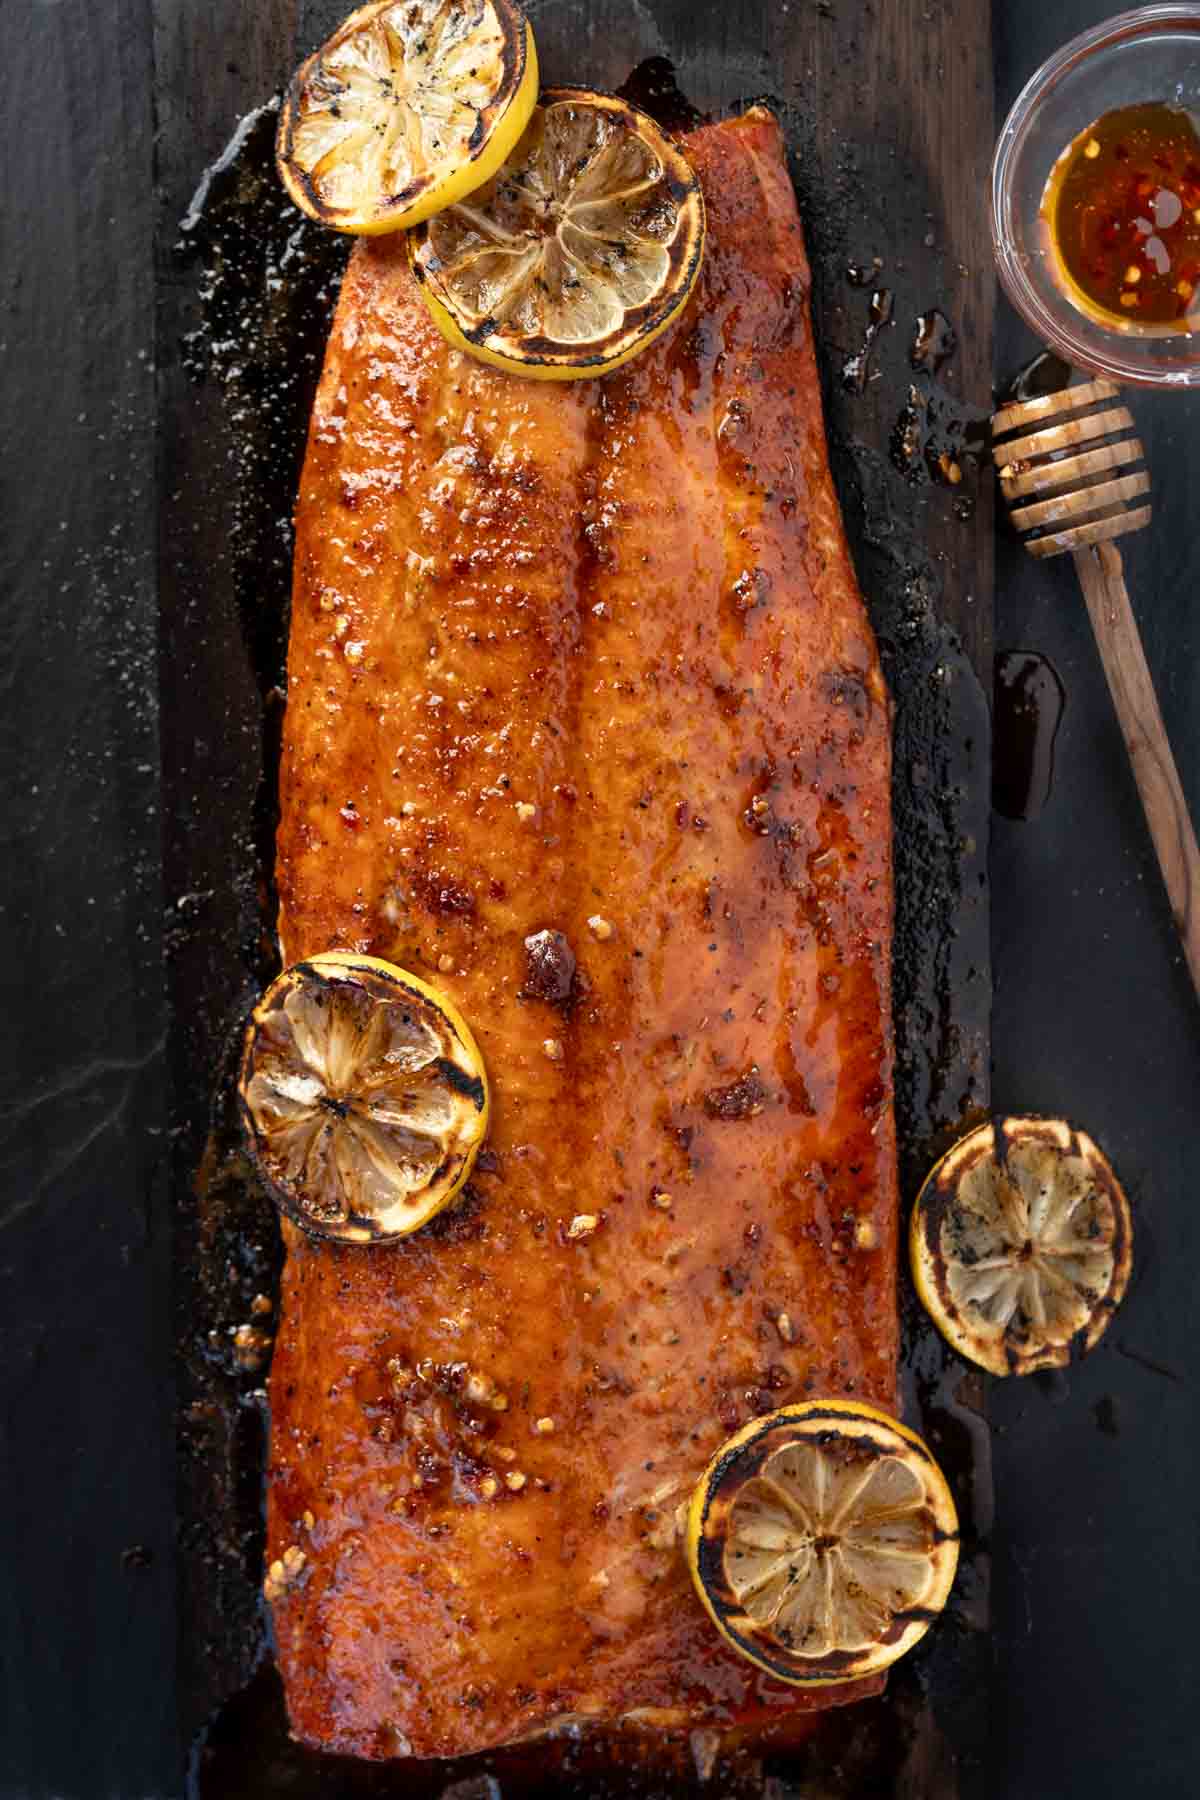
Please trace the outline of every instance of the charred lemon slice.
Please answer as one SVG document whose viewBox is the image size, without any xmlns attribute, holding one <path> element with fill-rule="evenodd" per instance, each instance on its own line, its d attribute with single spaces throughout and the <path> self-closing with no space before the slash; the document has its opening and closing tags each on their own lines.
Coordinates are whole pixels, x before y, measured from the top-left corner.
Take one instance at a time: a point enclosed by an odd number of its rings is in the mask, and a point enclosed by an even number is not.
<svg viewBox="0 0 1200 1800">
<path fill-rule="evenodd" d="M 997 1375 L 1022 1374 L 1068 1362 L 1097 1343 L 1126 1289 L 1132 1266 L 1132 1224 L 1128 1202 L 1107 1159 L 1090 1137 L 1060 1119 L 1004 1118 L 977 1127 L 952 1147 L 928 1176 L 913 1212 L 910 1231 L 911 1266 L 918 1294 L 943 1336 L 964 1356 Z"/>
<path fill-rule="evenodd" d="M 277 142 L 277 168 L 292 199 L 311 218 L 348 233 L 376 234 L 407 227 L 465 195 L 494 175 L 524 131 L 537 98 L 537 60 L 530 26 L 511 0 L 383 0 L 355 11 L 327 43 L 299 69 L 284 100 Z"/>
<path fill-rule="evenodd" d="M 689 1508 L 686 1552 L 696 1590 L 717 1628 L 733 1647 L 774 1677 L 797 1685 L 828 1685 L 878 1672 L 914 1646 L 945 1604 L 957 1566 L 959 1524 L 945 1477 L 920 1438 L 890 1416 L 866 1404 L 824 1399 L 790 1406 L 748 1424 L 719 1450 L 696 1488 Z"/>
<path fill-rule="evenodd" d="M 489 1100 L 482 1058 L 469 1029 L 447 997 L 406 971 L 374 958 L 333 951 L 293 965 L 272 983 L 251 1016 L 242 1057 L 239 1096 L 244 1127 L 254 1161 L 280 1208 L 308 1231 L 349 1242 L 366 1243 L 400 1238 L 420 1228 L 451 1200 L 466 1179 L 487 1129 Z"/>
<path fill-rule="evenodd" d="M 617 98 L 583 90 L 547 90 L 514 154 L 486 186 L 429 220 L 409 240 L 413 268 L 435 322 L 452 345 L 509 372 L 547 380 L 600 375 L 614 369 L 651 343 L 678 315 L 695 285 L 702 257 L 705 227 L 704 202 L 697 178 L 684 157 L 650 119 Z"/>
</svg>

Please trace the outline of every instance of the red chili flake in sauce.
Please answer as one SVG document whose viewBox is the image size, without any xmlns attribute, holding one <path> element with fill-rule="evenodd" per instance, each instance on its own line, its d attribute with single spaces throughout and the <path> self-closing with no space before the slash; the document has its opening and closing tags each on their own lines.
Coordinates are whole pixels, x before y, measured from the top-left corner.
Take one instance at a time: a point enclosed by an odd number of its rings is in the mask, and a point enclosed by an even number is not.
<svg viewBox="0 0 1200 1800">
<path fill-rule="evenodd" d="M 1068 277 L 1088 304 L 1128 328 L 1151 327 L 1184 330 L 1200 326 L 1200 134 L 1192 112 L 1163 102 L 1122 107 L 1105 114 L 1075 139 L 1049 178 L 1042 210 Z"/>
</svg>

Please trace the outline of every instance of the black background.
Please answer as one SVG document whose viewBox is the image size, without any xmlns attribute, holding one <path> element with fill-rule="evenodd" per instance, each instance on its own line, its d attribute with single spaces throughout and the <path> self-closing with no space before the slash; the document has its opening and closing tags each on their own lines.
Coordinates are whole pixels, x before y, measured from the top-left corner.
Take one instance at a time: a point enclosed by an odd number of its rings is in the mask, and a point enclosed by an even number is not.
<svg viewBox="0 0 1200 1800">
<path fill-rule="evenodd" d="M 1183 1613 L 1200 1597 L 1200 1552 L 1190 1496 L 1200 1475 L 1200 1307 L 1196 1274 L 1200 1252 L 1200 1012 L 1177 943 L 1069 558 L 1040 568 L 1003 534 L 998 547 L 995 646 L 1041 650 L 1056 666 L 1067 692 L 1052 799 L 1041 817 L 1025 825 L 992 820 L 993 1105 L 1067 1113 L 1100 1137 L 1136 1206 L 1136 1274 L 1108 1339 L 1063 1381 L 994 1384 L 990 1398 L 996 1495 L 994 1753 L 999 1795 L 1035 1799 L 1195 1792 L 1200 1732 L 1197 1649 L 1188 1642 Z M 1124 541 L 1127 577 L 1193 818 L 1200 817 L 1200 541 L 1196 528 L 1200 403 L 1193 399 L 1135 393 L 1131 403 L 1151 468 L 1156 515 L 1151 531 Z M 1085 0 L 1004 0 L 994 8 L 998 119 L 1033 69 L 1066 37 L 1108 16 L 1110 7 Z M 997 368 L 1020 363 L 1031 342 L 1005 306 L 998 313 Z"/>
<path fill-rule="evenodd" d="M 182 1784 L 175 1722 L 174 1399 L 162 1348 L 171 1338 L 171 1246 L 166 1213 L 169 1097 L 162 953 L 198 899 L 164 883 L 159 756 L 173 725 L 159 658 L 159 501 L 187 455 L 175 442 L 169 466 L 155 431 L 156 310 L 173 273 L 155 261 L 155 169 L 168 97 L 199 83 L 267 95 L 280 78 L 267 53 L 251 75 L 204 60 L 163 69 L 185 37 L 165 29 L 166 0 L 4 0 L 0 13 L 5 85 L 0 641 L 5 1029 L 0 1115 L 1 1562 L 0 1793 L 85 1799 L 175 1794 Z M 1198 1596 L 1197 1271 L 1200 1266 L 1200 1020 L 1162 893 L 1070 566 L 1038 567 L 1000 535 L 994 643 L 1048 654 L 1068 691 L 1050 804 L 1035 822 L 992 822 L 993 1104 L 1068 1113 L 1101 1137 L 1129 1188 L 1138 1213 L 1138 1270 L 1127 1302 L 1101 1349 L 1065 1378 L 992 1387 L 995 1483 L 993 1749 L 995 1800 L 1190 1792 L 1199 1740 L 1191 1617 Z M 1156 525 L 1127 549 L 1128 574 L 1192 810 L 1200 812 L 1200 676 L 1194 608 L 1200 565 L 1194 521 L 1200 401 L 1139 395 L 1132 401 L 1154 474 Z M 1028 73 L 1058 42 L 1110 10 L 1087 0 L 997 0 L 994 37 L 998 117 Z M 1033 348 L 1002 307 L 995 360 L 1001 376 Z M 837 1 L 869 41 L 877 6 Z M 249 719 L 256 697 L 232 697 Z"/>
</svg>

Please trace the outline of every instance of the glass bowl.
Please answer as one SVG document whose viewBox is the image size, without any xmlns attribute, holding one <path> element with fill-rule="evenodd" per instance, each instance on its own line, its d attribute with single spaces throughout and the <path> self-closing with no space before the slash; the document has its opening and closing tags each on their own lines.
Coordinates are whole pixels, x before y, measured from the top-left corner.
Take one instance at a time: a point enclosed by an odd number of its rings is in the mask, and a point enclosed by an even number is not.
<svg viewBox="0 0 1200 1800">
<path fill-rule="evenodd" d="M 1074 366 L 1122 383 L 1159 387 L 1200 387 L 1200 330 L 1157 335 L 1092 320 L 1077 309 L 1057 280 L 1047 229 L 1040 216 L 1047 180 L 1059 155 L 1091 122 L 1116 107 L 1159 100 L 1200 111 L 1200 4 L 1158 4 L 1121 14 L 1069 42 L 1037 71 L 1018 96 L 1001 132 L 993 159 L 991 190 L 992 234 L 999 276 L 1010 301 L 1044 343 Z"/>
</svg>

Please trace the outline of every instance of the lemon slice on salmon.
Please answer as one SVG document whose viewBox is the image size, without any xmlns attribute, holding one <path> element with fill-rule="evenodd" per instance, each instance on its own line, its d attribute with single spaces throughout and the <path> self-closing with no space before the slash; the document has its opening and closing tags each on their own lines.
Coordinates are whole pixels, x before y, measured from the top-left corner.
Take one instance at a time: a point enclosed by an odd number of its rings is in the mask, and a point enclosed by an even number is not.
<svg viewBox="0 0 1200 1800">
<path fill-rule="evenodd" d="M 512 0 L 384 0 L 358 9 L 296 73 L 283 105 L 277 141 L 277 168 L 292 200 L 310 217 L 344 232 L 370 235 L 406 228 L 464 196 L 493 176 L 518 141 L 533 111 L 539 85 L 532 29 Z"/>
<path fill-rule="evenodd" d="M 688 1513 L 686 1553 L 696 1591 L 721 1635 L 740 1653 L 778 1679 L 798 1685 L 828 1685 L 877 1673 L 914 1646 L 946 1603 L 958 1563 L 958 1523 L 953 1499 L 941 1470 L 920 1437 L 889 1415 L 869 1405 L 832 1398 L 791 1405 L 749 1423 L 720 1448 L 695 1489 Z"/>
<path fill-rule="evenodd" d="M 910 1259 L 918 1295 L 945 1338 L 959 1353 L 997 1375 L 1020 1374 L 1067 1363 L 1096 1344 L 1125 1292 L 1132 1267 L 1132 1223 L 1128 1203 L 1110 1164 L 1090 1137 L 1060 1119 L 1002 1118 L 975 1128 L 950 1149 L 929 1175 L 914 1207 L 910 1230 Z"/>
<path fill-rule="evenodd" d="M 488 1126 L 489 1096 L 482 1058 L 467 1024 L 447 997 L 415 976 L 382 960 L 337 951 L 294 964 L 272 983 L 250 1017 L 241 1063 L 239 1098 L 244 1129 L 254 1162 L 280 1209 L 310 1232 L 352 1243 L 370 1243 L 403 1237 L 422 1227 L 452 1199 L 467 1178 Z"/>
<path fill-rule="evenodd" d="M 543 379 L 568 379 L 608 373 L 645 348 L 677 318 L 697 282 L 705 236 L 704 201 L 697 177 L 680 151 L 649 118 L 616 97 L 573 88 L 545 92 L 512 156 L 484 187 L 425 222 L 408 240 L 413 269 L 437 326 L 452 345 L 508 372 Z"/>
</svg>

